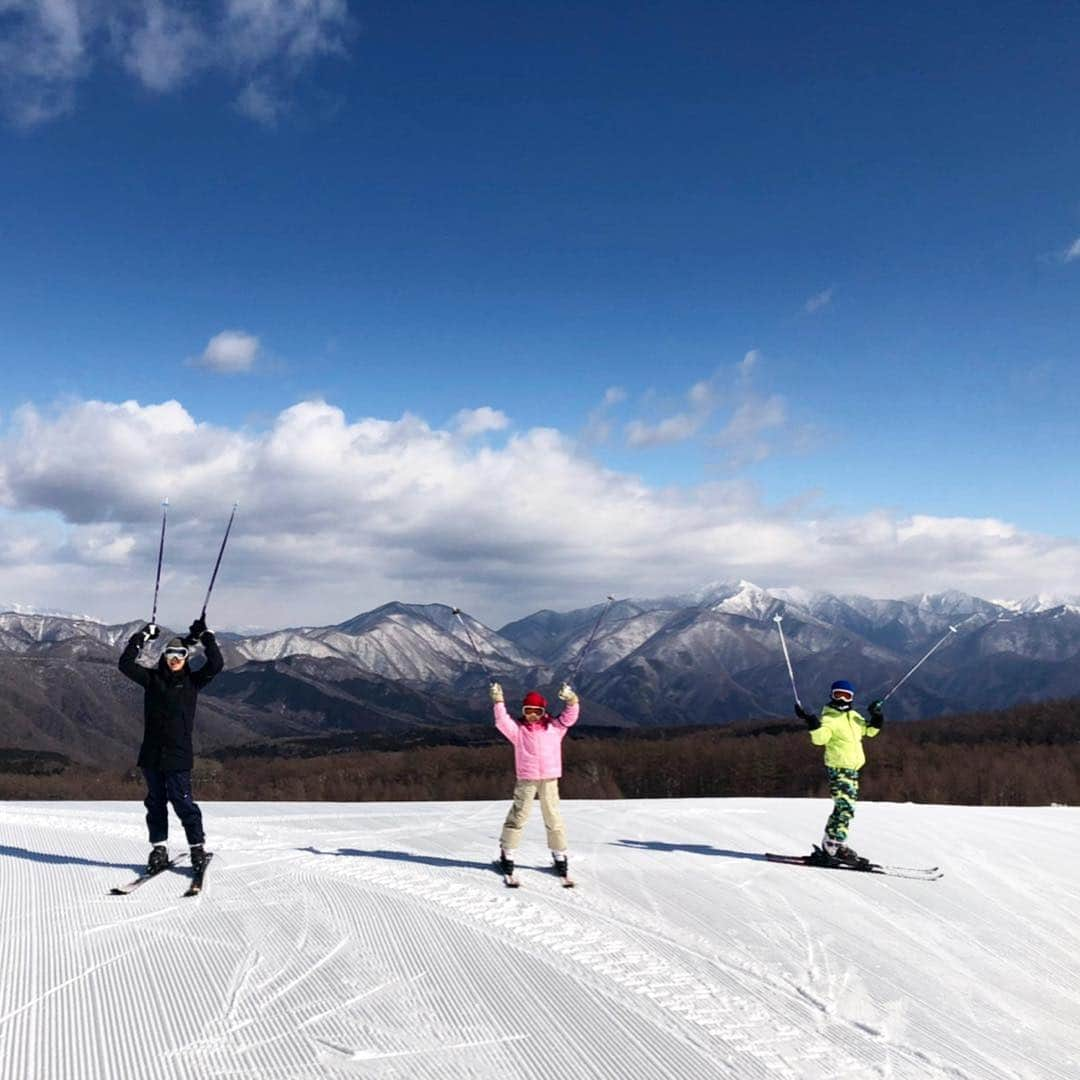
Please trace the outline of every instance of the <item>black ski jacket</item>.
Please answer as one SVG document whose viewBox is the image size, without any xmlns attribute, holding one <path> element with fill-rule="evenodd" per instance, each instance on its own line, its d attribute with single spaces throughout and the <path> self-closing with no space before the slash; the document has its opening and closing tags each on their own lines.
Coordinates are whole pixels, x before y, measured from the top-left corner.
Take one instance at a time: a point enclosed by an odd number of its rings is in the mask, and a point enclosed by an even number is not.
<svg viewBox="0 0 1080 1080">
<path fill-rule="evenodd" d="M 155 669 L 138 664 L 137 659 L 142 643 L 142 633 L 135 634 L 129 641 L 119 661 L 119 669 L 126 676 L 144 688 L 144 735 L 137 763 L 139 767 L 163 771 L 190 771 L 193 766 L 192 733 L 198 694 L 223 668 L 224 661 L 213 634 L 208 631 L 201 638 L 207 661 L 198 671 L 192 671 L 187 664 L 176 674 L 170 672 L 163 656 Z"/>
</svg>

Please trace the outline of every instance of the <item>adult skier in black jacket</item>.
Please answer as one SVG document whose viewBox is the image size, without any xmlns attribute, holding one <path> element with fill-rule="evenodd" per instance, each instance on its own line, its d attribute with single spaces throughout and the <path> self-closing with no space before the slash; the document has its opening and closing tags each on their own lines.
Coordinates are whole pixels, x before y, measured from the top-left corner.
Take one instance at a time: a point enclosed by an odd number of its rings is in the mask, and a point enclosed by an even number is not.
<svg viewBox="0 0 1080 1080">
<path fill-rule="evenodd" d="M 132 636 L 119 660 L 119 671 L 144 688 L 144 735 L 137 762 L 147 783 L 146 818 L 152 848 L 148 861 L 148 872 L 159 872 L 169 861 L 165 842 L 168 836 L 167 806 L 170 802 L 183 826 L 190 849 L 192 866 L 199 871 L 206 861 L 201 810 L 192 798 L 191 779 L 193 763 L 192 733 L 198 694 L 223 668 L 223 658 L 214 636 L 201 617 L 191 624 L 188 638 L 173 638 L 168 643 L 155 669 L 139 664 L 137 659 L 144 644 L 159 635 L 159 628 L 151 623 Z M 191 648 L 200 641 L 206 655 L 206 663 L 194 672 L 187 663 Z"/>
</svg>

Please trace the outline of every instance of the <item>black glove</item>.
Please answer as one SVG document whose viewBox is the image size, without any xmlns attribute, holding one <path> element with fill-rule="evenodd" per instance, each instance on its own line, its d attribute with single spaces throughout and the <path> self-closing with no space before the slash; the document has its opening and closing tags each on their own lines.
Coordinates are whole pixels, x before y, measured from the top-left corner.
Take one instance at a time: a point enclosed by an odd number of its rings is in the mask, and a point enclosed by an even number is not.
<svg viewBox="0 0 1080 1080">
<path fill-rule="evenodd" d="M 189 635 L 192 639 L 201 640 L 202 636 L 207 632 L 207 626 L 204 618 L 200 616 L 189 626 Z"/>
<path fill-rule="evenodd" d="M 140 649 L 145 645 L 147 641 L 156 638 L 160 633 L 160 629 L 154 624 L 148 624 L 134 633 L 129 640 L 129 644 L 133 643 Z"/>
<path fill-rule="evenodd" d="M 883 701 L 879 700 L 875 700 L 869 704 L 868 710 L 872 727 L 882 728 L 884 724 L 883 705 Z"/>
<path fill-rule="evenodd" d="M 804 709 L 800 704 L 796 703 L 794 710 L 797 717 L 804 722 L 809 730 L 813 731 L 820 727 L 820 720 L 816 715 Z"/>
</svg>

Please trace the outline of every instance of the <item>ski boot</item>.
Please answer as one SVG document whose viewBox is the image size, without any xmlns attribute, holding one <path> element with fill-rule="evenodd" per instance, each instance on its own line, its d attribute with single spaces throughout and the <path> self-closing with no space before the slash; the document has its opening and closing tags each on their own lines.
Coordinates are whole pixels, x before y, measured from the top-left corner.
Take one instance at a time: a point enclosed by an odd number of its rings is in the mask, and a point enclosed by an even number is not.
<svg viewBox="0 0 1080 1080">
<path fill-rule="evenodd" d="M 823 858 L 833 865 L 837 864 L 855 867 L 869 866 L 869 860 L 860 856 L 851 848 L 840 841 L 824 838 L 822 848 L 815 848 L 815 853 L 820 851 Z"/>
<path fill-rule="evenodd" d="M 835 851 L 831 853 L 833 858 L 840 862 L 851 865 L 857 865 L 863 862 L 867 861 L 860 856 L 851 848 L 844 844 L 839 844 Z"/>
<path fill-rule="evenodd" d="M 553 865 L 553 872 L 559 877 L 564 888 L 569 888 L 574 887 L 574 881 L 570 878 L 568 868 L 568 857 L 566 852 L 557 852 L 552 851 Z"/>
<path fill-rule="evenodd" d="M 192 845 L 190 849 L 190 861 L 195 874 L 201 873 L 204 869 L 208 861 L 208 856 L 204 849 L 203 844 Z"/>
<path fill-rule="evenodd" d="M 147 865 L 146 874 L 152 875 L 162 872 L 169 864 L 169 858 L 166 846 L 163 844 L 156 844 L 152 848 L 147 861 Z"/>
<path fill-rule="evenodd" d="M 500 857 L 498 863 L 501 872 L 505 877 L 512 878 L 515 871 L 515 867 L 513 859 L 506 851 L 500 849 Z"/>
</svg>

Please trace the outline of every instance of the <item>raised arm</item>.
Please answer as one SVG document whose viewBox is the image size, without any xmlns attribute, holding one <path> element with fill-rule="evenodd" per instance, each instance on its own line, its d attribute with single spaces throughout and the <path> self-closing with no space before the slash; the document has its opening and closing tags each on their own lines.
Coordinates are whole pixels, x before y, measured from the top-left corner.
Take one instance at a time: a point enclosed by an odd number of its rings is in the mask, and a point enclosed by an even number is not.
<svg viewBox="0 0 1080 1080">
<path fill-rule="evenodd" d="M 145 688 L 149 684 L 150 670 L 136 662 L 140 652 L 146 641 L 157 637 L 159 632 L 157 626 L 149 624 L 132 635 L 120 657 L 118 666 L 120 671 L 127 677 Z"/>
<path fill-rule="evenodd" d="M 564 728 L 569 728 L 575 724 L 579 716 L 580 708 L 578 695 L 573 690 L 568 683 L 564 683 L 558 692 L 558 697 L 565 703 L 562 711 L 559 716 L 554 718 L 554 722 Z"/>
<path fill-rule="evenodd" d="M 867 737 L 876 737 L 884 726 L 885 720 L 883 713 L 883 702 L 880 700 L 874 700 L 869 706 L 868 711 L 869 717 L 866 722 L 867 726 L 866 733 Z"/>
<path fill-rule="evenodd" d="M 495 726 L 509 741 L 516 744 L 520 735 L 520 730 L 518 725 L 509 714 L 505 706 L 503 690 L 499 683 L 493 682 L 489 688 L 489 692 L 493 707 Z"/>
</svg>

